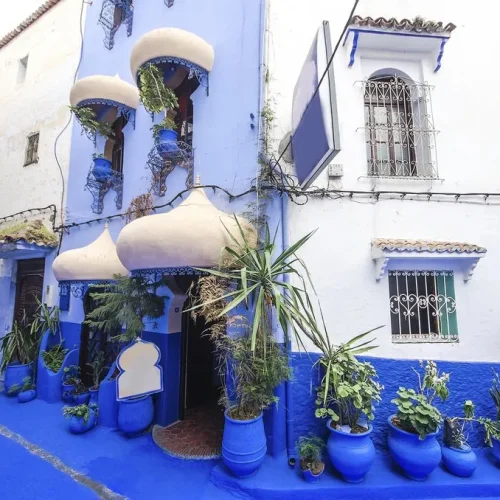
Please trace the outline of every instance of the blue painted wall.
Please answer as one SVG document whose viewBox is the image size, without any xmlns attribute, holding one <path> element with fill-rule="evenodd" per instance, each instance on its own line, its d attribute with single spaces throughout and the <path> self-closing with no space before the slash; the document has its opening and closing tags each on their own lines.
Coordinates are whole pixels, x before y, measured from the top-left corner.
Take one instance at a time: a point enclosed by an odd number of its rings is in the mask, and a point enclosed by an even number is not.
<svg viewBox="0 0 500 500">
<path fill-rule="evenodd" d="M 435 403 L 443 415 L 462 416 L 462 407 L 465 400 L 471 399 L 476 406 L 476 414 L 492 418 L 496 417 L 495 410 L 489 391 L 492 380 L 492 368 L 499 372 L 500 364 L 455 362 L 441 361 L 437 363 L 440 370 L 451 374 L 449 386 L 450 395 L 446 403 Z M 300 436 L 311 432 L 327 437 L 326 420 L 315 419 L 315 389 L 320 381 L 318 369 L 311 367 L 318 358 L 317 354 L 306 354 L 292 353 L 291 360 L 294 372 L 293 384 L 294 392 L 295 441 Z M 391 402 L 400 386 L 416 388 L 417 380 L 412 368 L 419 370 L 419 360 L 401 360 L 367 357 L 365 359 L 373 364 L 379 375 L 379 380 L 385 387 L 380 404 L 376 407 L 373 437 L 377 449 L 382 450 L 386 449 L 387 435 L 387 420 L 395 411 L 395 407 Z M 474 447 L 483 446 L 483 431 L 478 425 L 469 433 L 469 443 Z"/>
</svg>

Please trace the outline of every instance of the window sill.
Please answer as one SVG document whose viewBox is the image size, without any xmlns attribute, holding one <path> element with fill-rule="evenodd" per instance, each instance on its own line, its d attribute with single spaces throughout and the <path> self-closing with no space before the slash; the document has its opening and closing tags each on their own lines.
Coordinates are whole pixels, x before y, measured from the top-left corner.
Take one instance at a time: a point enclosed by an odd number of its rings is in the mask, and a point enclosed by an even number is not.
<svg viewBox="0 0 500 500">
<path fill-rule="evenodd" d="M 439 337 L 435 338 L 431 337 L 418 337 L 415 335 L 416 338 L 399 338 L 397 339 L 393 338 L 392 341 L 393 344 L 414 344 L 437 343 L 445 343 L 450 344 L 459 343 L 459 339 L 458 336 L 449 338 Z"/>
<path fill-rule="evenodd" d="M 360 179 L 375 179 L 394 180 L 399 181 L 397 180 L 412 181 L 444 181 L 445 179 L 435 176 L 399 176 L 393 175 L 395 176 L 381 175 L 367 175 L 365 176 L 361 176 Z"/>
</svg>

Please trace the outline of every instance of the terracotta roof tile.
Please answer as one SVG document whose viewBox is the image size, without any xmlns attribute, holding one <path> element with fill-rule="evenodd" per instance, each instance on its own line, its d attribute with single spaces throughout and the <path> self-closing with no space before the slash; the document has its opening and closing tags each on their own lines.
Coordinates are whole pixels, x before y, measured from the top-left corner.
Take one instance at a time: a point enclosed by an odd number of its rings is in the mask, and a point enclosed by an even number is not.
<svg viewBox="0 0 500 500">
<path fill-rule="evenodd" d="M 379 17 L 375 19 L 371 17 L 354 16 L 351 20 L 351 25 L 385 30 L 432 34 L 440 34 L 449 36 L 456 27 L 453 23 L 449 23 L 444 27 L 442 22 L 427 21 L 418 17 L 412 20 L 406 19 L 398 20 L 394 18 L 387 19 L 383 17 Z"/>
<path fill-rule="evenodd" d="M 392 239 L 373 239 L 371 245 L 382 250 L 403 252 L 406 251 L 427 252 L 450 253 L 486 253 L 487 249 L 473 244 L 454 242 L 426 240 Z"/>
<path fill-rule="evenodd" d="M 27 18 L 22 22 L 13 30 L 8 33 L 0 39 L 0 49 L 6 45 L 26 29 L 42 16 L 44 14 L 61 1 L 62 0 L 48 0 L 44 3 Z"/>
</svg>

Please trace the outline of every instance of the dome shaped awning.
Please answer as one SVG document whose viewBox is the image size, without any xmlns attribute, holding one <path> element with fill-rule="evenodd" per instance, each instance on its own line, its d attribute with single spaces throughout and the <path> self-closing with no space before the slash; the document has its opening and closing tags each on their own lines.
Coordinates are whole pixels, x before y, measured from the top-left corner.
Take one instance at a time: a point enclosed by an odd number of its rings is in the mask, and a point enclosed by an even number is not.
<svg viewBox="0 0 500 500">
<path fill-rule="evenodd" d="M 167 213 L 163 214 L 145 216 L 130 223 L 120 232 L 117 242 L 117 252 L 121 261 L 129 271 L 145 271 L 153 269 L 164 270 L 175 268 L 216 267 L 225 255 L 224 248 L 234 245 L 231 235 L 239 242 L 243 241 L 240 229 L 234 217 L 217 209 L 210 201 L 202 188 L 195 188 L 187 198 L 179 206 Z M 256 231 L 247 220 L 237 217 L 238 221 L 248 241 L 252 244 L 256 242 Z"/>
<path fill-rule="evenodd" d="M 124 81 L 117 75 L 113 77 L 102 75 L 95 75 L 79 79 L 72 87 L 70 93 L 70 102 L 71 106 L 90 107 L 95 111 L 98 120 L 114 121 L 119 116 L 123 116 L 129 120 L 135 121 L 135 111 L 138 107 L 139 103 L 139 93 L 136 87 Z"/>
<path fill-rule="evenodd" d="M 214 50 L 212 46 L 195 34 L 176 28 L 160 28 L 147 33 L 136 42 L 131 52 L 130 63 L 133 78 L 137 81 L 139 69 L 147 63 L 162 65 L 166 79 L 166 83 L 172 88 L 179 86 L 186 77 L 190 80 L 194 75 L 200 83 L 208 88 L 208 74 L 212 69 L 214 61 Z"/>
<path fill-rule="evenodd" d="M 104 230 L 98 238 L 88 245 L 84 247 L 76 249 L 72 249 L 62 253 L 55 259 L 52 265 L 52 269 L 56 278 L 60 282 L 77 282 L 100 281 L 109 281 L 113 280 L 115 274 L 127 275 L 128 271 L 123 266 L 118 258 L 116 251 L 116 247 L 112 239 L 107 224 Z"/>
</svg>

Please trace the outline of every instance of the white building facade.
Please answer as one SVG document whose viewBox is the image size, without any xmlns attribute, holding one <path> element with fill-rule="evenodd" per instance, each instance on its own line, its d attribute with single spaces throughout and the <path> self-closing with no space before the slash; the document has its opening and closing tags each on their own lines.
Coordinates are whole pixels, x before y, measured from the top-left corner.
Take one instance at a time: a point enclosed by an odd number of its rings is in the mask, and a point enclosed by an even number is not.
<svg viewBox="0 0 500 500">
<path fill-rule="evenodd" d="M 342 343 L 355 335 L 381 325 L 386 325 L 375 333 L 377 347 L 371 358 L 386 389 L 376 422 L 380 429 L 394 409 L 390 402 L 400 385 L 412 387 L 416 381 L 411 368 L 418 367 L 418 359 L 434 359 L 443 370 L 451 372 L 450 399 L 445 411 L 459 412 L 465 398 L 475 401 L 479 414 L 493 414 L 488 392 L 493 368 L 500 361 L 500 340 L 496 309 L 499 301 L 498 278 L 500 203 L 500 153 L 496 147 L 496 118 L 500 103 L 495 97 L 481 102 L 495 77 L 495 33 L 483 30 L 483 10 L 453 2 L 361 0 L 333 59 L 335 102 L 338 114 L 340 151 L 308 189 L 314 193 L 303 206 L 289 202 L 286 229 L 290 243 L 314 229 L 319 229 L 301 253 L 311 273 L 322 306 L 329 335 L 334 343 Z M 306 6 L 297 0 L 272 0 L 270 7 L 268 31 L 269 51 L 269 73 L 268 96 L 276 115 L 275 139 L 278 143 L 292 128 L 292 105 L 294 88 L 316 32 L 324 20 L 329 22 L 333 49 L 348 17 L 353 3 L 314 0 Z M 295 353 L 296 370 L 294 406 L 297 436 L 314 424 L 314 396 L 310 388 L 317 382 L 317 374 L 311 371 L 311 360 Z M 382 445 L 386 437 L 378 433 L 375 440 Z"/>
</svg>

